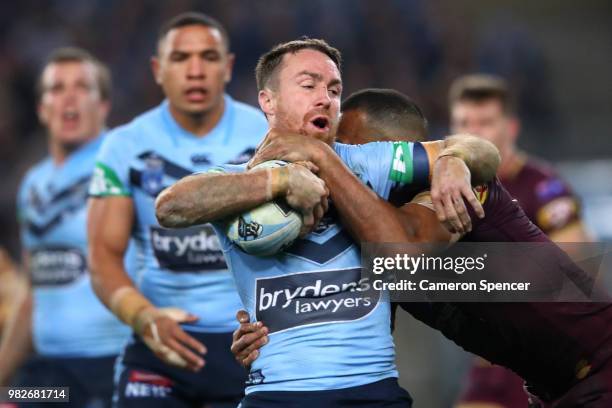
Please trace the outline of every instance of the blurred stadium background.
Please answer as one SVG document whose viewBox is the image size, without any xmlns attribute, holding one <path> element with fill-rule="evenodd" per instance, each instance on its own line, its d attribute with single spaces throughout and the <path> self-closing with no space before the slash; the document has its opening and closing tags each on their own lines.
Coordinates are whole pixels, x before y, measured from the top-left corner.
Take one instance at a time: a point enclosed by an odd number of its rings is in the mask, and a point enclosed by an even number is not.
<svg viewBox="0 0 612 408">
<path fill-rule="evenodd" d="M 612 3 L 608 0 L 589 0 L 578 3 L 570 0 L 504 1 L 349 0 L 261 1 L 216 0 L 130 1 L 111 0 L 53 1 L 24 0 L 1 3 L 0 12 L 0 169 L 4 183 L 0 193 L 0 241 L 15 257 L 19 253 L 14 199 L 19 180 L 29 166 L 45 154 L 46 140 L 36 118 L 34 82 L 48 53 L 57 46 L 76 45 L 88 49 L 111 67 L 114 79 L 113 109 L 109 127 L 120 124 L 159 102 L 161 95 L 150 74 L 149 59 L 154 50 L 157 30 L 163 21 L 180 12 L 192 9 L 212 14 L 228 27 L 237 61 L 229 92 L 238 99 L 255 104 L 256 94 L 253 72 L 257 57 L 273 44 L 305 35 L 324 38 L 344 53 L 345 95 L 364 87 L 391 87 L 408 94 L 421 105 L 430 121 L 432 137 L 441 137 L 447 130 L 447 92 L 449 83 L 459 75 L 477 70 L 506 76 L 517 96 L 523 129 L 519 143 L 527 151 L 552 161 L 565 175 L 583 200 L 586 221 L 600 240 L 612 241 L 612 117 Z M 447 407 L 456 394 L 469 357 L 429 329 L 401 313 L 397 331 L 398 357 L 403 385 L 413 394 L 419 407 Z"/>
</svg>

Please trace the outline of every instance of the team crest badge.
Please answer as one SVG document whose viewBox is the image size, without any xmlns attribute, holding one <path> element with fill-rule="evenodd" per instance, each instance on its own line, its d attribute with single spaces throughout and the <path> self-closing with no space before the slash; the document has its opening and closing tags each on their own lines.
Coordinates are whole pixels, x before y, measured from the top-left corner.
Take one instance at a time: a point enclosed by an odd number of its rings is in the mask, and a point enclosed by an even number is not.
<svg viewBox="0 0 612 408">
<path fill-rule="evenodd" d="M 163 188 L 164 164 L 162 159 L 155 155 L 152 155 L 145 159 L 145 168 L 142 172 L 142 177 L 141 181 L 142 187 L 145 191 L 152 195 L 156 195 Z"/>
</svg>

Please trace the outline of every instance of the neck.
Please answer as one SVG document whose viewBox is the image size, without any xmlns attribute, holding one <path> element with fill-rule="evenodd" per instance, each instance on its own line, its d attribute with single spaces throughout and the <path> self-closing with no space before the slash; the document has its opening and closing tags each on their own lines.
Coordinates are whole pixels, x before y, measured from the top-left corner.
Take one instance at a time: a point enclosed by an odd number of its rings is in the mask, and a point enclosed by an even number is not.
<svg viewBox="0 0 612 408">
<path fill-rule="evenodd" d="M 69 156 L 77 150 L 97 137 L 101 133 L 98 130 L 94 135 L 83 140 L 67 143 L 62 143 L 58 141 L 54 141 L 52 137 L 49 142 L 49 153 L 55 165 L 60 165 L 64 163 Z"/>
<path fill-rule="evenodd" d="M 180 127 L 198 137 L 204 137 L 218 124 L 224 112 L 225 106 L 225 100 L 222 98 L 221 102 L 214 106 L 210 111 L 195 114 L 191 114 L 178 111 L 171 103 L 169 106 L 170 112 L 175 121 L 179 124 Z"/>
</svg>

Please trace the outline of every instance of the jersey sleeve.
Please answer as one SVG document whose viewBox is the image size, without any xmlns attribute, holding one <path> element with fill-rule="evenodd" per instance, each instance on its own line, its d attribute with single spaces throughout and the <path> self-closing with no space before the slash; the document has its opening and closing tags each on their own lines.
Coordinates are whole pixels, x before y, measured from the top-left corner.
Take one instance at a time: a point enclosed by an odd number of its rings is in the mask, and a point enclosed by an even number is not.
<svg viewBox="0 0 612 408">
<path fill-rule="evenodd" d="M 94 170 L 89 190 L 89 195 L 95 197 L 122 196 L 132 196 L 132 191 L 129 180 L 129 172 L 130 154 L 131 150 L 126 142 L 126 135 L 115 131 L 108 135 L 104 141 L 97 156 Z"/>
<path fill-rule="evenodd" d="M 416 142 L 375 142 L 362 145 L 348 145 L 337 143 L 333 146 L 336 152 L 353 173 L 381 197 L 388 200 L 393 197 L 400 204 L 409 202 L 415 193 L 428 187 L 430 175 L 430 160 L 423 144 Z"/>
</svg>

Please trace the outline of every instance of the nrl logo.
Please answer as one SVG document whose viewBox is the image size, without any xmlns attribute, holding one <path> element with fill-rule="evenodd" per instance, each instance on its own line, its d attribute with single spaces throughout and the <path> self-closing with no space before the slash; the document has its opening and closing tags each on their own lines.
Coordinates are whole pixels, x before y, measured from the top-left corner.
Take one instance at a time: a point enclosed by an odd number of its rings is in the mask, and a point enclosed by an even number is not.
<svg viewBox="0 0 612 408">
<path fill-rule="evenodd" d="M 245 239 L 245 240 L 257 238 L 261 234 L 263 229 L 262 225 L 256 222 L 252 221 L 247 223 L 242 216 L 239 218 L 238 233 L 240 237 Z"/>
</svg>

